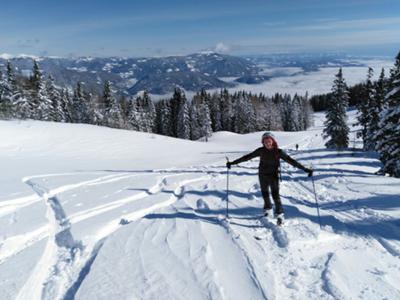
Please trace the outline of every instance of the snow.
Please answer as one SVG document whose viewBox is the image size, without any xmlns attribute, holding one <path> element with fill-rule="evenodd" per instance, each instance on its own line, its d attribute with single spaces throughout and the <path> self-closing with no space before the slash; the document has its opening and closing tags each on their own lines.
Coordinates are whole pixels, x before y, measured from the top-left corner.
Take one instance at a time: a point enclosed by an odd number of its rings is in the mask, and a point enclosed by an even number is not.
<svg viewBox="0 0 400 300">
<path fill-rule="evenodd" d="M 79 72 L 86 72 L 89 70 L 85 67 L 78 67 L 80 68 L 76 67 L 69 67 L 66 69 L 71 70 Z"/>
<path fill-rule="evenodd" d="M 30 58 L 35 60 L 39 60 L 39 62 L 42 58 L 37 56 L 25 54 L 11 55 L 13 54 L 2 53 L 1 55 L 0 53 L 0 58 L 3 59 L 7 60 L 15 58 Z"/>
<path fill-rule="evenodd" d="M 400 185 L 398 179 L 373 175 L 381 166 L 374 154 L 357 151 L 336 152 L 325 149 L 321 138 L 323 114 L 315 114 L 315 127 L 303 132 L 274 132 L 281 147 L 306 166 L 313 165 L 315 184 L 321 215 L 320 229 L 311 179 L 303 172 L 283 163 L 283 179 L 280 191 L 286 215 L 284 228 L 277 228 L 272 221 L 258 219 L 263 203 L 257 176 L 257 159 L 232 167 L 229 174 L 229 219 L 226 219 L 226 155 L 232 160 L 260 146 L 260 133 L 241 135 L 228 132 L 216 132 L 207 143 L 186 141 L 152 134 L 112 129 L 80 124 L 67 124 L 32 121 L 0 121 L 0 161 L 4 175 L 0 181 L 0 299 L 400 299 L 400 262 L 399 203 Z M 356 113 L 350 110 L 349 121 L 354 122 Z M 293 150 L 295 143 L 300 145 L 299 151 Z M 355 140 L 355 145 L 360 148 L 359 140 Z"/>
</svg>

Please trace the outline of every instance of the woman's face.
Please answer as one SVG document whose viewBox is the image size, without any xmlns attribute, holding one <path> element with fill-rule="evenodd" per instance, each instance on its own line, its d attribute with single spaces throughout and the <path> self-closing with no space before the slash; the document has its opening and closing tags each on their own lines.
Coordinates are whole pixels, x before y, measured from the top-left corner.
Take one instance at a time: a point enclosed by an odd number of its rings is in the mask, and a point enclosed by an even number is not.
<svg viewBox="0 0 400 300">
<path fill-rule="evenodd" d="M 270 138 L 265 138 L 263 141 L 264 147 L 268 149 L 268 150 L 272 150 L 273 148 L 273 140 Z"/>
</svg>

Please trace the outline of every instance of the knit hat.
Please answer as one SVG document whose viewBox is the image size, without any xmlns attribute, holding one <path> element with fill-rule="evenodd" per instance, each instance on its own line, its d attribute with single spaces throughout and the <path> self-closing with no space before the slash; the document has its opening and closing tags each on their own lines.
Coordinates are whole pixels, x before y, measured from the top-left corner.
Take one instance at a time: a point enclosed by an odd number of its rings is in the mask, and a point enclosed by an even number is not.
<svg viewBox="0 0 400 300">
<path fill-rule="evenodd" d="M 267 137 L 271 137 L 274 141 L 275 140 L 275 136 L 270 132 L 265 132 L 262 136 L 261 142 L 263 143 L 264 139 L 269 138 Z"/>
<path fill-rule="evenodd" d="M 275 136 L 270 132 L 265 132 L 262 136 L 261 142 L 263 145 L 264 139 L 269 138 L 271 138 L 273 142 L 273 146 L 274 148 L 278 148 L 277 141 L 276 143 Z"/>
</svg>

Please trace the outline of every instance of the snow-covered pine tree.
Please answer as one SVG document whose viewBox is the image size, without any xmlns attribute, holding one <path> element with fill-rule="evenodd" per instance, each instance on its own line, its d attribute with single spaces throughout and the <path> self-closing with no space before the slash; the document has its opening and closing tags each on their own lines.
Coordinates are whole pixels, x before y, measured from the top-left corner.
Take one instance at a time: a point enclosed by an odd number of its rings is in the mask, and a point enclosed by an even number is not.
<svg viewBox="0 0 400 300">
<path fill-rule="evenodd" d="M 210 116 L 212 131 L 218 131 L 222 129 L 221 120 L 220 99 L 218 96 L 218 93 L 214 93 L 212 96 L 203 89 L 199 92 L 195 94 L 197 95 L 194 96 L 192 101 L 193 101 L 197 104 L 199 109 L 199 104 L 204 103 L 206 103 L 208 107 L 210 112 Z"/>
<path fill-rule="evenodd" d="M 211 97 L 208 93 L 209 104 L 211 123 L 213 133 L 214 132 L 223 130 L 222 129 L 222 111 L 220 110 L 221 104 L 221 100 L 218 96 L 218 93 L 215 92 Z"/>
<path fill-rule="evenodd" d="M 295 131 L 295 127 L 293 114 L 292 99 L 291 95 L 287 94 L 283 95 L 284 96 L 279 95 L 278 100 L 279 98 L 280 115 L 281 113 L 282 124 L 284 131 Z"/>
<path fill-rule="evenodd" d="M 190 127 L 190 139 L 193 140 L 198 140 L 201 136 L 199 118 L 198 106 L 195 101 L 195 99 L 194 98 L 191 102 L 191 103 L 189 111 Z"/>
<path fill-rule="evenodd" d="M 383 108 L 384 99 L 387 92 L 387 83 L 385 77 L 384 69 L 382 69 L 380 76 L 378 80 L 374 85 L 372 89 L 366 89 L 368 90 L 372 90 L 373 94 L 369 97 L 370 103 L 368 110 L 368 124 L 366 132 L 366 137 L 365 135 L 366 140 L 364 143 L 364 149 L 369 151 L 376 150 L 377 139 L 376 138 L 376 134 L 379 129 L 380 114 Z"/>
<path fill-rule="evenodd" d="M 267 101 L 266 99 L 266 106 L 267 104 L 266 110 L 266 114 L 270 116 L 270 128 L 266 130 L 283 130 L 283 117 L 281 113 L 280 102 L 282 98 L 281 94 L 276 93 L 272 98 Z"/>
<path fill-rule="evenodd" d="M 75 123 L 89 123 L 89 113 L 88 109 L 87 96 L 84 91 L 82 87 L 82 83 L 77 81 L 77 85 L 74 91 L 74 93 L 71 101 L 72 107 L 71 105 L 72 112 L 71 110 L 72 122 Z"/>
<path fill-rule="evenodd" d="M 62 113 L 61 108 L 62 110 L 60 93 L 59 92 L 55 86 L 54 79 L 51 75 L 49 75 L 45 83 L 46 93 L 51 103 L 49 114 L 50 118 L 51 121 L 55 121 L 59 122 L 62 120 L 62 116 L 63 112 Z"/>
<path fill-rule="evenodd" d="M 300 96 L 296 94 L 295 94 L 291 102 L 291 120 L 289 121 L 290 125 L 290 130 L 288 131 L 299 131 L 304 129 L 302 125 L 303 121 L 303 117 L 302 110 L 303 112 L 302 100 Z"/>
<path fill-rule="evenodd" d="M 0 71 L 0 119 L 8 119 L 13 116 L 12 115 L 12 90 L 8 80 L 7 79 Z"/>
<path fill-rule="evenodd" d="M 52 103 L 48 96 L 43 77 L 42 73 L 36 60 L 34 60 L 33 68 L 32 71 L 32 75 L 30 79 L 31 87 L 32 106 L 34 110 L 32 118 L 39 120 L 52 121 L 52 114 L 53 110 L 52 107 Z"/>
<path fill-rule="evenodd" d="M 174 91 L 173 95 L 169 102 L 171 121 L 170 119 L 171 130 L 172 136 L 177 137 L 178 135 L 177 129 L 178 127 L 179 112 L 183 102 L 183 97 L 182 92 L 179 88 L 175 88 Z"/>
<path fill-rule="evenodd" d="M 368 68 L 367 79 L 364 87 L 363 96 L 361 102 L 357 106 L 359 112 L 357 117 L 358 123 L 361 127 L 361 129 L 358 133 L 358 137 L 361 137 L 363 141 L 363 147 L 364 151 L 374 150 L 374 144 L 369 138 L 368 132 L 371 121 L 371 113 L 374 109 L 375 105 L 375 101 L 374 97 L 375 95 L 374 86 L 372 82 L 373 72 L 373 68 Z"/>
<path fill-rule="evenodd" d="M 107 126 L 108 124 L 108 116 L 110 112 L 113 101 L 113 97 L 111 88 L 111 84 L 107 79 L 104 83 L 103 92 L 102 96 L 98 98 L 98 100 L 96 104 L 95 112 L 96 116 L 96 122 L 97 122 L 101 125 Z"/>
<path fill-rule="evenodd" d="M 260 97 L 261 101 L 258 105 L 256 111 L 256 117 L 257 129 L 258 131 L 281 130 L 280 123 L 281 125 L 279 110 L 272 100 L 268 100 L 264 97 Z"/>
<path fill-rule="evenodd" d="M 138 111 L 138 104 L 136 99 L 131 99 L 131 103 L 129 106 L 130 110 L 129 113 L 128 120 L 127 120 L 129 128 L 136 131 L 140 131 L 141 127 L 140 122 L 141 124 L 140 117 L 141 117 Z"/>
<path fill-rule="evenodd" d="M 58 108 L 60 120 L 59 121 L 64 123 L 71 122 L 71 119 L 70 114 L 68 108 L 69 104 L 69 100 L 68 93 L 66 89 L 62 89 L 60 93 L 60 100 L 58 103 Z"/>
<path fill-rule="evenodd" d="M 107 122 L 108 126 L 115 128 L 123 128 L 124 126 L 124 120 L 120 104 L 116 97 L 111 93 L 110 103 L 111 105 L 108 111 L 107 112 Z"/>
<path fill-rule="evenodd" d="M 35 108 L 30 97 L 26 97 L 23 93 L 22 89 L 17 83 L 14 72 L 13 68 L 10 62 L 8 60 L 7 65 L 7 73 L 4 79 L 6 84 L 5 89 L 5 95 L 8 99 L 9 111 L 9 117 L 21 118 L 22 119 L 28 118 L 32 116 Z"/>
<path fill-rule="evenodd" d="M 183 139 L 190 139 L 190 129 L 189 110 L 188 103 L 186 99 L 186 97 L 183 92 L 182 92 L 178 109 L 177 120 L 177 126 L 176 130 L 177 134 L 177 137 Z"/>
<path fill-rule="evenodd" d="M 229 93 L 227 89 L 223 89 L 220 93 L 220 98 L 221 124 L 222 130 L 227 131 L 234 131 L 233 121 L 233 117 L 234 113 L 232 97 Z"/>
<path fill-rule="evenodd" d="M 173 136 L 171 129 L 172 129 L 171 120 L 172 120 L 171 116 L 170 101 L 164 100 L 160 100 L 162 101 L 157 102 L 156 107 L 156 132 L 160 134 L 169 136 Z"/>
<path fill-rule="evenodd" d="M 376 147 L 380 155 L 380 159 L 384 165 L 380 172 L 389 174 L 391 176 L 400 177 L 400 101 L 400 51 L 396 58 L 394 66 L 391 72 L 388 93 L 386 94 L 384 106 L 380 116 L 379 129 L 376 136 L 377 138 L 377 143 Z"/>
<path fill-rule="evenodd" d="M 238 133 L 249 133 L 254 131 L 256 126 L 256 119 L 254 109 L 250 100 L 250 97 L 244 92 L 240 92 L 233 96 L 235 100 L 234 109 L 234 131 Z"/>
<path fill-rule="evenodd" d="M 147 129 L 146 109 L 145 104 L 141 95 L 139 95 L 135 100 L 136 115 L 136 119 L 138 124 L 138 131 L 145 132 L 149 129 Z"/>
<path fill-rule="evenodd" d="M 209 137 L 212 135 L 212 130 L 210 112 L 208 105 L 206 101 L 204 101 L 199 105 L 198 112 L 198 120 L 200 132 L 200 137 L 204 137 L 206 142 L 207 142 Z"/>
<path fill-rule="evenodd" d="M 140 118 L 139 123 L 140 121 L 140 131 L 147 132 L 154 132 L 154 127 L 155 127 L 154 123 L 155 117 L 155 108 L 153 103 L 151 100 L 149 95 L 147 91 L 144 91 L 142 95 L 137 98 L 138 110 L 139 110 Z"/>
<path fill-rule="evenodd" d="M 349 132 L 349 128 L 346 122 L 347 118 L 346 109 L 347 111 L 349 97 L 348 92 L 347 86 L 343 77 L 342 69 L 340 68 L 333 85 L 332 90 L 332 96 L 330 99 L 326 113 L 326 119 L 324 123 L 325 127 L 323 131 L 324 135 L 324 138 L 329 140 L 325 144 L 327 148 L 342 150 L 348 147 L 349 138 L 348 137 Z"/>
</svg>

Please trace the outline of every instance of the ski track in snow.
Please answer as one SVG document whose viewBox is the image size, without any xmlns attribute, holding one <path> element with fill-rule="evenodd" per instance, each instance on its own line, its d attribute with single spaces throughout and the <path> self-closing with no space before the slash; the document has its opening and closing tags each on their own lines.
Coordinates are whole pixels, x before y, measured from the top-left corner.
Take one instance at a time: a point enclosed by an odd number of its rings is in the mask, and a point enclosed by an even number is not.
<svg viewBox="0 0 400 300">
<path fill-rule="evenodd" d="M 105 225 L 97 231 L 92 242 L 84 250 L 79 242 L 75 242 L 70 231 L 71 224 L 75 224 L 87 219 L 94 217 L 132 202 L 146 198 L 158 193 L 166 186 L 167 178 L 180 176 L 178 172 L 175 174 L 163 176 L 157 183 L 146 191 L 99 206 L 73 214 L 68 218 L 56 196 L 58 194 L 85 186 L 92 185 L 99 185 L 137 176 L 137 174 L 103 176 L 96 179 L 63 186 L 52 190 L 47 189 L 33 182 L 32 178 L 43 178 L 45 175 L 27 177 L 22 180 L 33 189 L 40 199 L 46 201 L 49 207 L 47 214 L 50 222 L 50 227 L 45 226 L 27 234 L 25 239 L 17 244 L 15 248 L 0 256 L 0 263 L 46 237 L 50 234 L 50 238 L 43 254 L 34 271 L 18 295 L 17 299 L 28 299 L 30 294 L 39 299 L 60 299 L 64 296 L 71 299 L 76 291 L 74 286 L 79 286 L 79 280 L 83 280 L 82 276 L 86 276 L 85 272 L 90 266 L 108 235 L 119 228 L 121 219 L 131 222 L 144 216 L 158 209 L 171 205 L 184 195 L 185 191 L 184 186 L 189 183 L 204 180 L 209 175 L 178 181 L 172 194 L 167 200 L 156 203 L 151 206 L 121 216 Z M 11 237 L 11 239 L 19 237 Z"/>
</svg>

